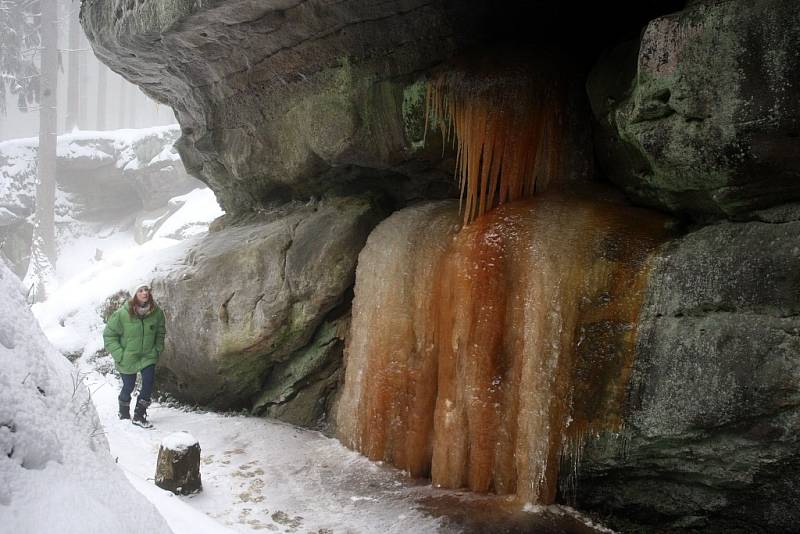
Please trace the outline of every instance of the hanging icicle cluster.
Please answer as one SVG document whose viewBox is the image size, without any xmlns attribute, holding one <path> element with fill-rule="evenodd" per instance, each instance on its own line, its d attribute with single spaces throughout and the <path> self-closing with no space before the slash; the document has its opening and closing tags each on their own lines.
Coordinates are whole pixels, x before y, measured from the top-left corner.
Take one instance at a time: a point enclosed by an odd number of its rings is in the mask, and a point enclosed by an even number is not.
<svg viewBox="0 0 800 534">
<path fill-rule="evenodd" d="M 462 211 L 465 225 L 499 205 L 533 195 L 546 189 L 550 180 L 560 174 L 562 135 L 562 92 L 556 77 L 548 75 L 551 70 L 523 62 L 512 66 L 502 66 L 484 60 L 462 67 L 458 67 L 442 72 L 429 81 L 426 99 L 426 129 L 439 127 L 446 142 L 452 140 L 457 146 L 456 173 L 460 181 Z"/>
</svg>

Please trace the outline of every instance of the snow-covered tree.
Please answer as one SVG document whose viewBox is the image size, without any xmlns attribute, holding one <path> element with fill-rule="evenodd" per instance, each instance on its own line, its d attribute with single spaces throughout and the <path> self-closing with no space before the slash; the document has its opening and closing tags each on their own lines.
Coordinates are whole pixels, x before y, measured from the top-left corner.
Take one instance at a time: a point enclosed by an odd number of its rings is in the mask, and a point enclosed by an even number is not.
<svg viewBox="0 0 800 534">
<path fill-rule="evenodd" d="M 45 287 L 53 277 L 56 256 L 54 215 L 56 180 L 57 108 L 58 63 L 58 7 L 57 0 L 40 0 L 41 67 L 39 100 L 40 104 L 39 119 L 39 143 L 35 219 L 29 267 L 25 277 L 25 285 L 30 288 L 32 300 L 39 301 L 45 299 Z"/>
<path fill-rule="evenodd" d="M 80 107 L 82 92 L 85 93 L 85 89 L 80 86 L 81 55 L 79 51 L 83 31 L 79 23 L 78 10 L 79 6 L 77 2 L 67 2 L 64 7 L 64 15 L 68 21 L 67 73 L 66 80 L 67 85 L 65 131 L 69 132 L 76 126 L 85 127 L 85 124 L 80 124 Z"/>
<path fill-rule="evenodd" d="M 24 111 L 39 97 L 39 72 L 36 61 L 36 57 L 40 44 L 39 20 L 40 0 L 0 0 L 0 115 L 4 115 L 6 110 L 6 101 L 8 94 L 16 95 L 19 108 Z"/>
</svg>

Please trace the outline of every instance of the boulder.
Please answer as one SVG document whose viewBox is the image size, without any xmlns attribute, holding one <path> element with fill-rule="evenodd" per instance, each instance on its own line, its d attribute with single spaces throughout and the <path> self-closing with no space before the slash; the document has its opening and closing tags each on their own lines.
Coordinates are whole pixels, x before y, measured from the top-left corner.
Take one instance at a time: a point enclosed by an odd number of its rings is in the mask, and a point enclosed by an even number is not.
<svg viewBox="0 0 800 534">
<path fill-rule="evenodd" d="M 619 435 L 605 435 L 590 441 L 579 468 L 577 504 L 653 527 L 692 528 L 723 532 L 791 532 L 800 521 L 800 292 L 800 214 L 795 208 L 759 214 L 773 222 L 727 223 L 707 226 L 671 243 L 656 256 L 640 318 L 636 358 L 625 415 L 626 429 Z M 778 223 L 780 215 L 792 217 Z"/>
<path fill-rule="evenodd" d="M 175 125 L 148 129 L 99 132 L 77 132 L 59 136 L 57 148 L 57 188 L 70 196 L 70 216 L 83 221 L 107 221 L 130 215 L 140 209 L 153 209 L 165 205 L 169 199 L 202 186 L 200 182 L 187 175 L 173 146 L 180 131 Z M 38 139 L 29 138 L 0 142 L 0 167 L 8 181 L 0 189 L 0 207 L 24 218 L 33 212 L 34 204 Z"/>
<path fill-rule="evenodd" d="M 307 204 L 293 204 L 263 215 L 261 222 L 231 227 L 209 234 L 189 251 L 185 266 L 156 281 L 152 288 L 167 316 L 167 345 L 160 359 L 161 388 L 181 399 L 221 409 L 252 407 L 252 399 L 261 394 L 255 405 L 258 411 L 295 398 L 309 376 L 324 371 L 335 354 L 327 354 L 339 344 L 323 322 L 342 315 L 334 309 L 344 301 L 353 283 L 357 257 L 370 231 L 380 218 L 380 210 L 367 198 L 336 198 Z M 314 421 L 314 412 L 301 416 Z M 310 348 L 302 349 L 317 335 Z"/>
<path fill-rule="evenodd" d="M 638 203 L 702 219 L 725 217 L 746 217 L 749 212 L 800 198 L 800 99 L 796 98 L 800 87 L 800 12 L 793 0 L 694 1 L 681 12 L 651 20 L 638 41 L 616 48 L 597 63 L 586 84 L 598 127 L 596 138 L 598 160 L 610 180 L 618 184 Z"/>
<path fill-rule="evenodd" d="M 187 432 L 176 432 L 165 437 L 161 442 L 158 453 L 155 480 L 155 485 L 176 494 L 187 495 L 202 491 L 202 484 L 200 470 L 200 457 L 201 449 L 197 440 Z"/>
<path fill-rule="evenodd" d="M 178 137 L 180 130 L 175 125 L 138 130 L 128 130 L 104 132 L 83 132 L 60 136 L 58 148 L 58 184 L 60 189 L 75 196 L 80 219 L 106 221 L 122 214 L 128 215 L 140 209 L 152 210 L 166 205 L 170 198 L 186 193 L 204 185 L 187 174 L 173 145 Z"/>
</svg>

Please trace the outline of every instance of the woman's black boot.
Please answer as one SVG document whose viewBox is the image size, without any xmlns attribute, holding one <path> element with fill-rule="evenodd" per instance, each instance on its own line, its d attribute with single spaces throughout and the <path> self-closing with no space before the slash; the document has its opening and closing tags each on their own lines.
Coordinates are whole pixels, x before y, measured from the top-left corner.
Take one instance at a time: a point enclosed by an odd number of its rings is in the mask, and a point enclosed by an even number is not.
<svg viewBox="0 0 800 534">
<path fill-rule="evenodd" d="M 119 419 L 123 420 L 131 418 L 130 413 L 130 402 L 119 401 Z"/>
<path fill-rule="evenodd" d="M 134 414 L 132 422 L 135 425 L 145 428 L 152 428 L 153 426 L 147 419 L 146 410 L 150 403 L 148 400 L 138 399 L 134 410 Z"/>
</svg>

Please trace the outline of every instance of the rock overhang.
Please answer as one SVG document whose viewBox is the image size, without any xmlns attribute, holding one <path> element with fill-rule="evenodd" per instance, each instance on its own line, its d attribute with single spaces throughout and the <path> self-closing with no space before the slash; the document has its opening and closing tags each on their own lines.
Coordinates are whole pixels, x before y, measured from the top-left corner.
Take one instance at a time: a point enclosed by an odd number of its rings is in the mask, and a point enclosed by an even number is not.
<svg viewBox="0 0 800 534">
<path fill-rule="evenodd" d="M 397 104 L 402 104 L 405 78 L 446 58 L 464 45 L 465 35 L 454 31 L 452 26 L 465 22 L 464 7 L 420 1 L 387 3 L 261 2 L 239 0 L 224 2 L 83 2 L 82 21 L 98 57 L 154 98 L 173 106 L 183 133 L 178 147 L 187 168 L 213 188 L 229 213 L 258 209 L 272 197 L 307 196 L 319 192 L 301 184 L 306 178 L 353 167 L 385 169 L 404 159 L 412 144 L 406 141 Z M 387 142 L 376 142 L 376 119 L 388 126 Z"/>
<path fill-rule="evenodd" d="M 506 41 L 514 47 L 539 47 L 560 51 L 585 70 L 605 42 L 618 38 L 619 28 L 635 32 L 655 14 L 676 10 L 682 2 L 666 1 L 621 15 L 576 4 L 566 7 L 546 2 L 513 3 L 499 7 L 483 0 L 456 1 L 400 0 L 389 2 L 256 1 L 250 0 L 172 1 L 85 0 L 82 7 L 81 20 L 98 58 L 152 97 L 173 107 L 183 132 L 177 146 L 187 169 L 214 189 L 227 212 L 234 214 L 256 210 L 288 199 L 320 196 L 355 181 L 364 188 L 378 188 L 402 204 L 435 191 L 447 197 L 455 192 L 442 184 L 452 177 L 452 159 L 435 140 L 425 149 L 412 122 L 418 122 L 424 91 L 409 91 L 430 69 L 458 55 Z M 400 192 L 390 184 L 404 177 Z M 597 44 L 587 48 L 580 40 L 588 38 Z"/>
</svg>

